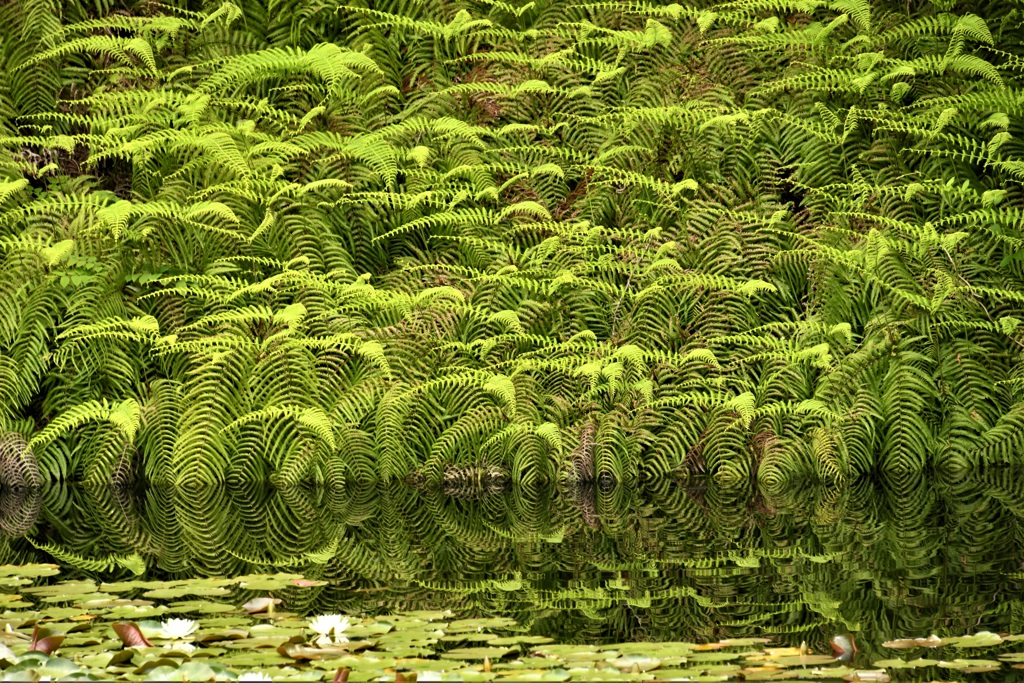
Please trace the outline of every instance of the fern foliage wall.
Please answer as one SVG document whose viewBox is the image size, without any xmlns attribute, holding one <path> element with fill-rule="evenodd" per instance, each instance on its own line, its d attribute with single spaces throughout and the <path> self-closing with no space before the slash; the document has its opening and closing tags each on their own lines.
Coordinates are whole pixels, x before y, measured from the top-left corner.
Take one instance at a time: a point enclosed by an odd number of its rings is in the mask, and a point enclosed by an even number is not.
<svg viewBox="0 0 1024 683">
<path fill-rule="evenodd" d="M 806 476 L 832 484 L 879 472 L 897 488 L 930 471 L 951 474 L 1022 460 L 1024 312 L 1024 87 L 1024 7 L 1019 0 L 735 0 L 728 2 L 421 0 L 172 0 L 166 3 L 101 0 L 10 0 L 0 8 L 0 425 L 5 470 L 98 482 L 132 476 L 184 486 L 270 478 L 278 484 L 412 478 L 430 484 L 470 471 L 527 485 L 558 479 L 623 481 L 707 472 L 723 483 L 755 480 L 771 491 Z"/>
</svg>

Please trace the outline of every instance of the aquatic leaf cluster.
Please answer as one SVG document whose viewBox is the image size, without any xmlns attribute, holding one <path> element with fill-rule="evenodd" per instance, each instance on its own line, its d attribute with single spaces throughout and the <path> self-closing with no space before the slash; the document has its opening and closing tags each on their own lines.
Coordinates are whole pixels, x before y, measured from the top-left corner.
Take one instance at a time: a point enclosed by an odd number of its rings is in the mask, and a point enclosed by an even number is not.
<svg viewBox="0 0 1024 683">
<path fill-rule="evenodd" d="M 621 481 L 698 472 L 726 482 L 847 481 L 874 471 L 892 479 L 1020 461 L 1024 438 L 1020 364 L 1024 311 L 1021 114 L 1022 10 L 1018 0 L 694 0 L 690 1 L 444 0 L 188 0 L 11 0 L 0 7 L 0 425 L 3 478 L 161 481 L 186 486 L 271 479 L 280 484 L 407 478 L 438 486 L 473 469 L 485 482 Z"/>
<path fill-rule="evenodd" d="M 0 565 L 0 583 L 17 593 L 5 595 L 5 609 L 0 618 L 0 680 L 263 681 L 508 681 L 592 681 L 863 680 L 886 681 L 903 669 L 973 673 L 1005 672 L 1020 665 L 1024 652 L 1016 651 L 1024 637 L 982 631 L 960 637 L 906 639 L 884 643 L 887 649 L 928 648 L 936 657 L 909 659 L 896 657 L 872 662 L 838 661 L 834 655 L 815 653 L 804 643 L 797 647 L 774 646 L 768 638 L 737 638 L 706 642 L 627 642 L 602 645 L 559 644 L 549 637 L 537 636 L 507 617 L 459 618 L 449 610 L 415 611 L 375 616 L 322 614 L 310 619 L 290 610 L 286 600 L 259 597 L 236 605 L 237 589 L 269 593 L 291 588 L 307 591 L 325 583 L 286 573 L 238 576 L 233 578 L 168 581 L 138 580 L 99 583 L 77 580 L 40 583 L 39 578 L 58 574 L 58 566 L 50 564 Z"/>
</svg>

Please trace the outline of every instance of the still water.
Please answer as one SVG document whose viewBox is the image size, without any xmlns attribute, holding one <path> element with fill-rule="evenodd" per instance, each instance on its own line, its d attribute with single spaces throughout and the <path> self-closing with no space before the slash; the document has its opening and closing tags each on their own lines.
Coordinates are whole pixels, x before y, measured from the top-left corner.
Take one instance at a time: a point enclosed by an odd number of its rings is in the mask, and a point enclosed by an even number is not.
<svg viewBox="0 0 1024 683">
<path fill-rule="evenodd" d="M 724 488 L 709 480 L 665 480 L 630 489 L 613 486 L 570 486 L 527 490 L 484 479 L 452 480 L 443 489 L 423 490 L 409 484 L 351 483 L 344 489 L 279 489 L 257 486 L 184 492 L 158 488 L 99 488 L 54 485 L 39 492 L 4 491 L 0 503 L 3 564 L 50 562 L 62 566 L 60 579 L 165 580 L 290 571 L 325 583 L 288 596 L 290 610 L 302 616 L 327 613 L 371 616 L 418 610 L 449 610 L 457 618 L 508 617 L 531 634 L 566 643 L 602 644 L 638 641 L 710 641 L 751 636 L 769 637 L 781 646 L 806 643 L 817 652 L 827 652 L 833 635 L 852 632 L 865 659 L 892 657 L 880 644 L 893 638 L 992 632 L 1024 633 L 1022 590 L 1024 473 L 997 468 L 946 482 L 921 474 L 894 475 L 827 488 L 809 484 L 766 493 L 753 482 Z"/>
</svg>

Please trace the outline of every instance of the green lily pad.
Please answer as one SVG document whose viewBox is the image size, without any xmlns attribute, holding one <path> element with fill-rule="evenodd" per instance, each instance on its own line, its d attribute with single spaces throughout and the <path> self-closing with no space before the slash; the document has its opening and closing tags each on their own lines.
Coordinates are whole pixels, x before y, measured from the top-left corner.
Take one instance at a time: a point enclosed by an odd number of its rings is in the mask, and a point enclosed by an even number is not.
<svg viewBox="0 0 1024 683">
<path fill-rule="evenodd" d="M 153 617 L 162 615 L 168 612 L 169 608 L 164 605 L 141 606 L 137 605 L 120 605 L 104 612 L 102 615 L 103 619 L 136 621 L 148 617 Z"/>
<path fill-rule="evenodd" d="M 92 581 L 80 581 L 78 582 L 65 582 L 49 585 L 28 587 L 21 590 L 22 593 L 26 594 L 42 596 L 62 596 L 83 595 L 97 592 L 97 585 Z"/>
<path fill-rule="evenodd" d="M 500 681 L 507 682 L 566 681 L 573 677 L 570 672 L 564 669 L 541 669 L 539 670 L 531 670 L 516 672 L 510 675 L 504 675 L 500 677 Z"/>
<path fill-rule="evenodd" d="M 487 633 L 481 633 L 472 632 L 468 633 L 460 633 L 453 635 L 446 635 L 438 639 L 443 642 L 488 642 L 498 638 L 497 634 Z"/>
<path fill-rule="evenodd" d="M 226 666 L 251 668 L 252 667 L 274 666 L 284 664 L 289 664 L 294 663 L 294 660 L 281 655 L 275 650 L 260 650 L 258 651 L 246 651 L 235 654 L 230 654 L 223 656 L 219 659 L 220 663 Z"/>
<path fill-rule="evenodd" d="M 900 659 L 888 659 L 876 661 L 872 665 L 877 668 L 898 669 L 902 669 L 935 666 L 938 664 L 938 660 L 920 658 L 907 661 Z"/>
<path fill-rule="evenodd" d="M 961 648 L 986 647 L 997 645 L 1003 642 L 1002 637 L 995 633 L 984 631 L 973 635 L 943 639 L 943 644 Z"/>
<path fill-rule="evenodd" d="M 500 617 L 496 618 L 472 619 L 454 621 L 449 623 L 447 628 L 445 629 L 447 633 L 461 633 L 491 629 L 495 630 L 512 628 L 517 626 L 516 620 L 509 618 Z"/>
<path fill-rule="evenodd" d="M 178 602 L 170 603 L 168 610 L 169 613 L 188 613 L 205 614 L 231 612 L 235 611 L 236 608 L 231 604 L 200 600 L 194 601 Z"/>
<path fill-rule="evenodd" d="M 611 664 L 622 671 L 628 671 L 645 672 L 660 667 L 662 663 L 660 659 L 641 655 L 626 655 L 611 661 Z"/>
<path fill-rule="evenodd" d="M 826 655 L 805 654 L 807 655 L 792 655 L 770 658 L 765 662 L 784 668 L 798 666 L 814 666 L 835 663 L 835 657 Z"/>
<path fill-rule="evenodd" d="M 222 587 L 201 587 L 188 586 L 184 587 L 162 588 L 150 590 L 143 593 L 143 597 L 155 600 L 164 600 L 175 599 L 189 595 L 204 597 L 230 595 L 231 591 Z"/>
<path fill-rule="evenodd" d="M 276 648 L 290 641 L 290 636 L 261 636 L 257 637 L 250 637 L 229 642 L 223 643 L 223 647 L 230 649 L 245 649 Z"/>
<path fill-rule="evenodd" d="M 360 670 L 369 670 L 380 671 L 396 667 L 401 660 L 391 657 L 379 657 L 371 655 L 362 655 L 358 656 L 346 655 L 334 659 L 311 661 L 310 666 L 317 668 L 333 671 L 338 668 L 347 668 L 353 671 Z M 439 665 L 438 661 L 433 661 L 434 668 Z M 403 668 L 408 668 L 403 664 Z"/>
<path fill-rule="evenodd" d="M 494 660 L 516 651 L 512 648 L 504 647 L 471 647 L 469 648 L 457 648 L 440 654 L 440 656 L 445 659 L 480 660 L 487 658 Z"/>
<path fill-rule="evenodd" d="M 595 646 L 566 644 L 549 644 L 534 648 L 534 652 L 542 655 L 560 657 L 574 654 L 593 653 L 599 653 L 599 648 Z M 612 650 L 617 655 L 618 651 Z"/>
<path fill-rule="evenodd" d="M 407 619 L 411 619 L 427 621 L 443 621 L 453 617 L 453 612 L 446 610 L 431 611 L 427 610 L 422 610 L 418 611 L 404 612 L 403 617 Z"/>
<path fill-rule="evenodd" d="M 937 666 L 941 668 L 948 668 L 968 672 L 978 672 L 998 670 L 1002 665 L 1001 661 L 980 659 L 978 660 L 956 659 L 951 661 L 939 661 Z"/>
<path fill-rule="evenodd" d="M 41 563 L 36 564 L 14 565 L 8 564 L 0 565 L 0 577 L 7 577 L 11 576 L 22 577 L 40 577 L 53 576 L 60 573 L 60 565 Z"/>
<path fill-rule="evenodd" d="M 732 652 L 712 651 L 710 652 L 695 652 L 687 656 L 690 662 L 724 662 L 738 659 L 741 653 Z M 834 661 L 833 658 L 829 658 L 829 662 Z"/>
<path fill-rule="evenodd" d="M 264 591 L 273 591 L 282 590 L 294 586 L 293 581 L 304 579 L 302 575 L 281 573 L 270 575 L 250 575 L 237 578 L 238 586 L 247 590 Z"/>
<path fill-rule="evenodd" d="M 492 646 L 521 644 L 526 645 L 532 645 L 552 643 L 553 639 L 549 637 L 525 634 L 517 635 L 501 637 L 496 637 L 487 642 Z"/>
</svg>

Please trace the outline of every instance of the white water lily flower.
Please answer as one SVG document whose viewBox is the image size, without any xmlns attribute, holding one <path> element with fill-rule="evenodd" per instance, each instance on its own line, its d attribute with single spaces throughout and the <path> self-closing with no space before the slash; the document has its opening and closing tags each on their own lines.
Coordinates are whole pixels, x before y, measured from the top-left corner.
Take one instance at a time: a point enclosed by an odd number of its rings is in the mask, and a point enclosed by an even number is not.
<svg viewBox="0 0 1024 683">
<path fill-rule="evenodd" d="M 244 673 L 239 675 L 237 679 L 238 683 L 245 683 L 249 682 L 254 683 L 266 683 L 274 681 L 269 675 L 261 672 L 251 672 L 249 673 Z"/>
<path fill-rule="evenodd" d="M 333 632 L 336 636 L 346 630 L 350 624 L 348 618 L 337 614 L 330 614 L 328 615 L 320 615 L 310 622 L 309 626 L 312 630 L 321 635 L 329 635 Z"/>
<path fill-rule="evenodd" d="M 339 644 L 348 642 L 347 638 L 341 634 L 347 629 L 350 624 L 348 618 L 337 614 L 331 614 L 327 615 L 320 615 L 310 622 L 309 627 L 320 636 L 314 642 L 319 646 L 324 646 L 332 643 Z M 329 637 L 332 633 L 335 635 L 333 641 Z"/>
<path fill-rule="evenodd" d="M 164 638 L 173 639 L 182 639 L 186 638 L 196 631 L 199 625 L 196 621 L 188 619 L 172 618 L 162 623 L 160 636 Z"/>
</svg>

